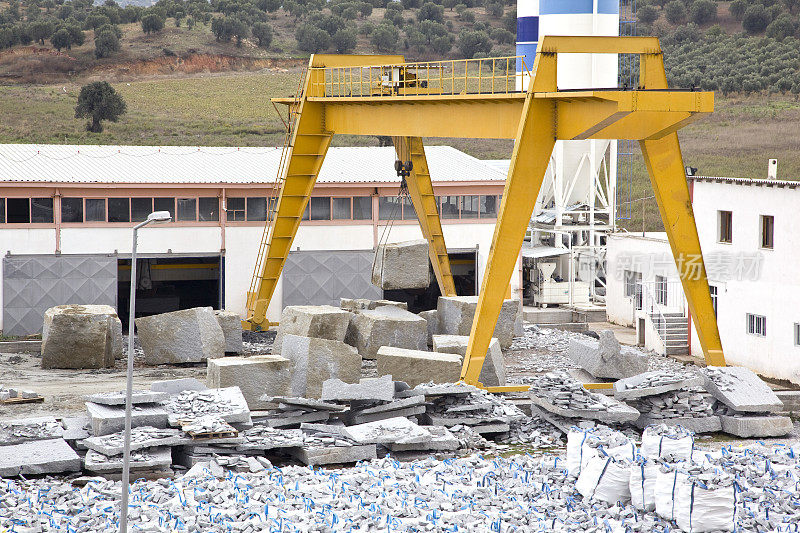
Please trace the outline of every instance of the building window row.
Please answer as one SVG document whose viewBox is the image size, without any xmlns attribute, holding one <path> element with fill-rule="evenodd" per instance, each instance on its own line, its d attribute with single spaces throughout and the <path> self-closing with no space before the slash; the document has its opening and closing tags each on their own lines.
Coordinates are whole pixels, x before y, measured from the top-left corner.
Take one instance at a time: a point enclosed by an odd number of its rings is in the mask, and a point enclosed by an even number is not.
<svg viewBox="0 0 800 533">
<path fill-rule="evenodd" d="M 499 207 L 500 197 L 496 195 L 451 195 L 449 196 L 436 196 L 436 203 L 441 219 L 496 219 Z M 406 197 L 401 200 L 397 197 L 380 197 L 378 206 L 379 220 L 417 220 L 417 216 L 410 198 Z"/>
<path fill-rule="evenodd" d="M 761 215 L 759 218 L 759 232 L 760 236 L 759 245 L 760 249 L 766 249 L 770 250 L 774 248 L 774 216 L 768 215 Z M 732 243 L 732 212 L 722 210 L 718 212 L 718 242 L 726 244 Z"/>
</svg>

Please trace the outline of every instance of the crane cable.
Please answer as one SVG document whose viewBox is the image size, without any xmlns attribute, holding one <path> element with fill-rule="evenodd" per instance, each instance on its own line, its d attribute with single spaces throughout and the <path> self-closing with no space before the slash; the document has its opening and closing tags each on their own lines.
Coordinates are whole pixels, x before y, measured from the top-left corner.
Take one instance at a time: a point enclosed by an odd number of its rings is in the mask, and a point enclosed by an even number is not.
<svg viewBox="0 0 800 533">
<path fill-rule="evenodd" d="M 400 187 L 397 196 L 397 202 L 394 206 L 386 225 L 384 227 L 380 238 L 377 244 L 374 255 L 371 276 L 374 280 L 376 274 L 375 270 L 378 262 L 378 253 L 382 251 L 381 263 L 381 278 L 382 278 L 385 254 L 385 246 L 388 242 L 388 238 L 394 223 L 397 219 L 403 202 L 406 198 L 410 197 L 407 184 L 407 178 L 413 170 L 413 164 L 411 160 L 404 161 L 397 159 L 394 166 L 398 176 L 401 178 Z"/>
</svg>

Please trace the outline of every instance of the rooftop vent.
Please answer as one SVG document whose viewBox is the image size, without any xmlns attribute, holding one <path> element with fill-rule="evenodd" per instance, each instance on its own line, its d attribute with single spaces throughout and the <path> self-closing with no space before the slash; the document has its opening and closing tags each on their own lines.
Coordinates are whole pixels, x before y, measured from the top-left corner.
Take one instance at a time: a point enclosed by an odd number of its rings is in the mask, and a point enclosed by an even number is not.
<svg viewBox="0 0 800 533">
<path fill-rule="evenodd" d="M 768 163 L 768 167 L 767 178 L 773 180 L 777 179 L 777 171 L 778 159 L 769 159 Z"/>
</svg>

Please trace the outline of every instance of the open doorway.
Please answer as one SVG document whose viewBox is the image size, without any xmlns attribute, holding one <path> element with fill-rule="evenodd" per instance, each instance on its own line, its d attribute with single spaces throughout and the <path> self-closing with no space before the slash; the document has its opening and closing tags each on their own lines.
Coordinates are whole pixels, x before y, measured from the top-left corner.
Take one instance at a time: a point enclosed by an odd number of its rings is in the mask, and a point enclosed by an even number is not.
<svg viewBox="0 0 800 533">
<path fill-rule="evenodd" d="M 136 317 L 146 316 L 184 309 L 208 306 L 218 309 L 222 308 L 224 295 L 222 291 L 224 280 L 224 257 L 218 255 L 203 257 L 177 257 L 137 258 Z M 129 304 L 131 259 L 118 259 L 118 315 L 127 329 Z"/>
</svg>

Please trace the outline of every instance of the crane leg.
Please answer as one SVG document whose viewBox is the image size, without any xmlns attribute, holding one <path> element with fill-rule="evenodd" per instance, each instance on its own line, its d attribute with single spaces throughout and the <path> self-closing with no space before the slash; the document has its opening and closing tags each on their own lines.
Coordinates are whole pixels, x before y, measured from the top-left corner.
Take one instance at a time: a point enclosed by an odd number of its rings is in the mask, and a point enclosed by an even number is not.
<svg viewBox="0 0 800 533">
<path fill-rule="evenodd" d="M 695 324 L 699 339 L 707 364 L 717 366 L 725 366 L 725 362 L 718 327 L 711 300 L 706 271 L 700 245 L 677 134 L 673 133 L 656 140 L 644 140 L 640 143 L 664 226 L 691 314 Z"/>
<path fill-rule="evenodd" d="M 409 192 L 424 238 L 429 242 L 429 255 L 441 294 L 445 296 L 455 296 L 456 292 L 443 232 L 423 144 L 420 137 L 394 137 L 393 140 L 398 159 L 402 161 L 412 160 L 413 168 L 407 182 Z"/>
<path fill-rule="evenodd" d="M 525 235 L 555 142 L 554 104 L 533 98 L 529 91 L 524 106 L 495 230 L 471 331 L 468 347 L 462 368 L 461 379 L 469 384 L 478 385 L 478 380 L 497 320 Z"/>
</svg>

